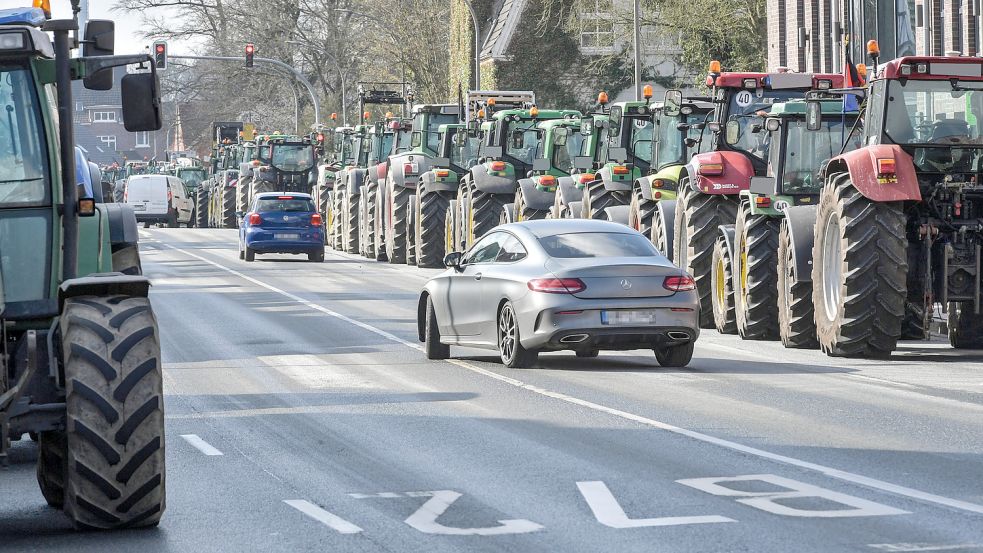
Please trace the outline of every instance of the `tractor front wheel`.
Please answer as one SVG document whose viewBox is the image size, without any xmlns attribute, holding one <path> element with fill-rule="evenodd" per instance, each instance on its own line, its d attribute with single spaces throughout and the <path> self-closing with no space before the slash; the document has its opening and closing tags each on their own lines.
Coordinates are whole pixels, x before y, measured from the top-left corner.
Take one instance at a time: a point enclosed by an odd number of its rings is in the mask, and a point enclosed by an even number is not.
<svg viewBox="0 0 983 553">
<path fill-rule="evenodd" d="M 446 237 L 453 236 L 453 222 L 448 226 L 446 218 L 453 215 L 448 211 L 451 201 L 444 192 L 431 192 L 419 197 L 415 226 L 417 255 L 417 266 L 424 268 L 443 268 L 443 257 L 454 250 L 446 248 L 452 244 Z"/>
<path fill-rule="evenodd" d="M 813 293 L 812 281 L 801 281 L 796 279 L 795 270 L 795 250 L 787 219 L 780 225 L 778 252 L 778 323 L 780 339 L 786 348 L 814 348 L 818 346 L 814 316 Z"/>
<path fill-rule="evenodd" d="M 408 212 L 409 200 L 415 190 L 398 186 L 394 184 L 389 184 L 385 206 L 385 239 L 386 253 L 390 263 L 399 264 L 406 262 L 407 235 L 406 217 Z"/>
<path fill-rule="evenodd" d="M 747 340 L 772 340 L 778 338 L 777 289 L 777 261 L 779 221 L 776 217 L 761 215 L 752 215 L 750 205 L 745 202 L 738 215 L 735 231 L 736 247 L 735 264 L 737 268 L 735 283 L 735 311 L 739 336 Z"/>
<path fill-rule="evenodd" d="M 629 211 L 629 227 L 633 228 L 642 234 L 647 237 L 651 235 L 654 215 L 657 210 L 655 201 L 645 199 L 640 188 L 636 187 L 633 191 Z"/>
<path fill-rule="evenodd" d="M 712 263 L 712 283 L 713 291 L 711 298 L 714 325 L 718 332 L 725 334 L 737 334 L 735 311 L 734 284 L 731 255 L 725 239 L 721 236 L 716 241 L 713 252 Z"/>
<path fill-rule="evenodd" d="M 975 314 L 973 302 L 963 302 L 959 303 L 951 302 L 948 306 L 948 333 L 951 346 L 957 349 L 983 349 L 983 313 Z"/>
</svg>

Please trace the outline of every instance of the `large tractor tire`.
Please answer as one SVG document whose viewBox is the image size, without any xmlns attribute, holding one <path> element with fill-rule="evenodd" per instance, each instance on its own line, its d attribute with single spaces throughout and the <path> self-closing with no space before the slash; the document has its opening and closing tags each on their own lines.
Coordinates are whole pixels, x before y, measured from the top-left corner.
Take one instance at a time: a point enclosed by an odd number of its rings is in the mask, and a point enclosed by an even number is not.
<svg viewBox="0 0 983 553">
<path fill-rule="evenodd" d="M 208 228 L 208 211 L 209 199 L 207 191 L 199 189 L 198 193 L 196 194 L 195 215 L 194 221 L 197 228 Z"/>
<path fill-rule="evenodd" d="M 249 210 L 249 200 L 248 193 L 252 179 L 252 177 L 241 177 L 237 183 L 235 196 L 236 198 L 236 210 L 244 213 Z"/>
<path fill-rule="evenodd" d="M 957 349 L 983 349 L 983 313 L 975 314 L 973 302 L 950 302 L 948 306 L 948 335 L 951 346 Z"/>
<path fill-rule="evenodd" d="M 778 260 L 778 322 L 780 338 L 785 348 L 813 349 L 818 347 L 814 317 L 813 288 L 811 281 L 797 281 L 795 273 L 795 258 L 794 245 L 787 220 L 783 220 L 779 231 Z"/>
<path fill-rule="evenodd" d="M 818 338 L 821 350 L 832 356 L 887 357 L 896 348 L 905 312 L 907 260 L 905 227 L 906 219 L 900 203 L 874 202 L 862 196 L 853 185 L 847 174 L 838 174 L 823 190 L 818 208 L 813 255 L 813 298 Z"/>
<path fill-rule="evenodd" d="M 713 292 L 711 296 L 711 302 L 715 329 L 722 334 L 737 334 L 735 310 L 733 267 L 730 251 L 723 236 L 719 236 L 715 243 L 712 258 L 712 280 Z"/>
<path fill-rule="evenodd" d="M 68 469 L 67 436 L 64 431 L 48 431 L 40 433 L 39 438 L 38 460 L 36 474 L 42 494 L 49 506 L 58 509 L 64 509 L 65 480 Z"/>
<path fill-rule="evenodd" d="M 735 310 L 738 334 L 745 340 L 773 340 L 779 338 L 777 306 L 777 259 L 780 219 L 770 216 L 752 215 L 750 205 L 745 202 L 739 211 L 735 228 L 736 278 L 734 282 L 735 298 Z"/>
<path fill-rule="evenodd" d="M 418 210 L 417 203 L 418 197 L 414 194 L 409 197 L 406 213 L 406 244 L 405 261 L 407 265 L 413 266 L 417 266 L 417 252 L 416 239 L 417 235 L 416 231 L 417 211 Z"/>
<path fill-rule="evenodd" d="M 119 272 L 128 275 L 142 275 L 142 265 L 139 254 L 139 247 L 135 244 L 119 247 L 112 252 L 112 267 L 114 272 Z"/>
<path fill-rule="evenodd" d="M 417 260 L 417 265 L 422 268 L 442 268 L 444 255 L 451 252 L 446 249 L 448 245 L 445 234 L 448 226 L 446 219 L 451 202 L 446 192 L 432 192 L 422 196 L 418 204 L 415 225 Z"/>
<path fill-rule="evenodd" d="M 728 224 L 736 219 L 738 204 L 735 197 L 726 195 L 708 195 L 693 190 L 684 182 L 680 187 L 683 192 L 678 199 L 675 212 L 674 231 L 673 260 L 676 265 L 684 269 L 694 277 L 700 301 L 700 315 L 699 319 L 701 328 L 714 328 L 710 295 L 712 287 L 710 281 L 713 249 L 720 224 Z"/>
<path fill-rule="evenodd" d="M 345 216 L 342 239 L 343 243 L 343 251 L 347 253 L 354 254 L 358 254 L 359 222 L 358 200 L 352 196 L 348 190 L 345 190 L 343 202 L 343 212 Z"/>
<path fill-rule="evenodd" d="M 333 193 L 332 200 L 333 210 L 330 247 L 337 251 L 342 251 L 344 247 L 344 228 L 347 217 L 347 213 L 344 208 L 345 188 L 336 188 Z"/>
<path fill-rule="evenodd" d="M 359 219 L 359 255 L 369 258 L 374 257 L 374 247 L 372 244 L 372 239 L 371 220 L 369 216 L 369 194 L 363 188 L 363 193 L 359 195 L 358 201 Z"/>
<path fill-rule="evenodd" d="M 506 203 L 502 208 L 499 218 L 499 225 L 503 225 L 511 223 L 516 222 L 516 212 L 514 203 Z"/>
<path fill-rule="evenodd" d="M 902 324 L 901 340 L 925 340 L 927 336 L 925 329 L 925 304 L 924 277 L 925 273 L 924 261 L 919 248 L 908 248 L 907 298 L 905 304 L 905 315 Z"/>
<path fill-rule="evenodd" d="M 561 215 L 561 218 L 568 219 L 575 219 L 582 218 L 583 202 L 571 202 L 566 208 Z"/>
<path fill-rule="evenodd" d="M 223 192 L 222 197 L 222 228 L 238 228 L 238 223 L 236 213 L 236 189 L 226 187 Z"/>
<path fill-rule="evenodd" d="M 605 188 L 602 181 L 595 181 L 589 184 L 584 196 L 582 210 L 583 208 L 583 218 L 596 219 L 603 219 L 606 208 L 614 206 L 628 205 L 630 202 L 631 191 L 612 191 Z"/>
<path fill-rule="evenodd" d="M 673 225 L 675 221 L 669 221 L 664 219 L 661 210 L 655 209 L 653 212 L 650 224 L 650 239 L 657 249 L 671 261 L 673 260 L 673 249 L 672 244 L 669 244 L 669 239 L 670 233 L 666 225 Z"/>
<path fill-rule="evenodd" d="M 104 297 L 84 296 L 66 300 L 61 320 L 62 344 L 66 390 L 67 469 L 64 492 L 64 510 L 76 527 L 103 529 L 157 525 L 165 508 L 164 404 L 159 340 L 156 321 L 148 298 L 122 296 Z"/>
<path fill-rule="evenodd" d="M 549 213 L 549 210 L 539 210 L 528 207 L 521 186 L 516 193 L 514 204 L 515 223 L 528 220 L 534 220 L 545 219 Z"/>
<path fill-rule="evenodd" d="M 506 203 L 506 196 L 482 192 L 472 188 L 470 196 L 470 205 L 465 206 L 466 217 L 464 221 L 465 232 L 463 249 L 467 249 L 479 238 L 498 225 L 502 211 Z"/>
<path fill-rule="evenodd" d="M 386 231 L 385 242 L 386 253 L 390 263 L 399 264 L 406 262 L 407 234 L 407 224 L 406 220 L 408 212 L 409 198 L 416 192 L 412 189 L 393 185 L 389 185 L 385 206 L 384 222 Z"/>
<path fill-rule="evenodd" d="M 386 245 L 386 235 L 385 214 L 386 208 L 383 204 L 385 195 L 380 193 L 378 185 L 371 190 L 371 200 L 369 204 L 370 215 L 373 221 L 373 236 L 372 241 L 374 250 L 373 257 L 376 261 L 385 262 L 389 260 Z"/>
<path fill-rule="evenodd" d="M 638 231 L 648 238 L 651 234 L 652 230 L 653 217 L 656 211 L 656 202 L 644 198 L 640 189 L 637 188 L 633 190 L 629 210 L 629 222 L 628 226 Z"/>
</svg>

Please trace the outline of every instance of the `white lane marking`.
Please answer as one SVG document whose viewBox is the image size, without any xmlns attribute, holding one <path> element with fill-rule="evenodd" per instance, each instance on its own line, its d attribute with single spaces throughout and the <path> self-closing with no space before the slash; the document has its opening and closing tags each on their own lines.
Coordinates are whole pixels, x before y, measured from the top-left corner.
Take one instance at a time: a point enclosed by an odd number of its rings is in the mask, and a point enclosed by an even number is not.
<svg viewBox="0 0 983 553">
<path fill-rule="evenodd" d="M 305 500 L 284 500 L 285 503 L 312 518 L 320 522 L 342 534 L 354 534 L 362 532 L 362 528 L 355 525 Z"/>
<path fill-rule="evenodd" d="M 356 499 L 388 498 L 395 498 L 410 497 L 408 494 L 406 495 L 396 492 L 382 492 L 378 493 L 348 493 L 349 497 Z"/>
<path fill-rule="evenodd" d="M 525 519 L 503 520 L 498 521 L 500 526 L 481 528 L 462 528 L 445 526 L 436 521 L 462 494 L 449 490 L 432 491 L 433 496 L 414 513 L 405 520 L 406 524 L 424 533 L 443 535 L 474 535 L 485 536 L 526 533 L 534 532 L 543 529 L 541 525 Z"/>
<path fill-rule="evenodd" d="M 908 543 L 898 543 L 894 544 L 868 544 L 869 547 L 882 551 L 898 553 L 903 552 L 920 552 L 943 551 L 974 549 L 983 549 L 983 544 L 974 544 L 970 543 L 964 544 L 952 544 L 948 545 L 940 544 Z"/>
<path fill-rule="evenodd" d="M 603 525 L 618 529 L 633 528 L 728 522 L 737 522 L 733 519 L 717 515 L 668 517 L 637 519 L 630 519 L 604 482 L 600 481 L 587 481 L 583 482 L 577 482 L 577 486 L 597 520 Z"/>
<path fill-rule="evenodd" d="M 202 439 L 198 435 L 192 434 L 180 435 L 185 440 L 191 445 L 207 456 L 222 456 L 223 453 Z"/>
<path fill-rule="evenodd" d="M 836 479 L 904 497 L 972 513 L 983 514 L 982 505 L 934 494 L 779 454 L 680 427 L 557 392 L 548 390 L 451 358 L 448 362 L 462 368 L 531 392 L 655 428 L 728 449 L 811 471 Z M 423 351 L 423 346 L 402 339 L 388 332 L 338 313 L 198 255 L 167 244 L 170 249 L 200 260 L 271 291 L 281 294 L 313 309 L 344 321 L 395 342 L 419 351 Z"/>
<path fill-rule="evenodd" d="M 718 496 L 739 498 L 737 502 L 777 515 L 797 517 L 832 518 L 898 515 L 911 513 L 874 502 L 771 474 L 759 474 L 730 477 L 719 477 L 684 479 L 675 482 Z M 803 498 L 818 498 L 850 507 L 853 509 L 798 509 L 782 504 L 778 501 Z M 784 488 L 790 491 L 776 491 L 750 492 L 734 489 L 720 484 L 728 482 L 756 482 L 763 482 Z"/>
</svg>

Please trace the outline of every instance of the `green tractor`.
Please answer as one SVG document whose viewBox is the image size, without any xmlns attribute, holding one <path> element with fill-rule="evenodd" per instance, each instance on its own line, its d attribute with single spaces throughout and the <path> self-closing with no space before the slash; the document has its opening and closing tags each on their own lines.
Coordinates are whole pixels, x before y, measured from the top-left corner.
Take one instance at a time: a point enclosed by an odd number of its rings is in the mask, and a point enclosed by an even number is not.
<svg viewBox="0 0 983 553">
<path fill-rule="evenodd" d="M 360 196 L 363 191 L 370 150 L 369 145 L 369 133 L 371 126 L 366 124 L 351 127 L 351 134 L 353 158 L 351 163 L 341 168 L 336 175 L 334 194 L 335 198 L 335 208 L 338 232 L 339 250 L 354 254 L 360 253 L 359 237 L 360 233 Z"/>
<path fill-rule="evenodd" d="M 328 231 L 328 245 L 339 252 L 344 250 L 350 238 L 345 233 L 347 213 L 344 209 L 344 187 L 343 183 L 347 181 L 347 175 L 357 164 L 361 156 L 361 132 L 358 127 L 345 126 L 336 128 L 334 132 L 332 160 L 331 169 L 333 184 L 330 201 L 332 215 Z"/>
<path fill-rule="evenodd" d="M 525 178 L 519 179 L 514 201 L 503 208 L 501 219 L 502 224 L 522 221 L 548 218 L 556 200 L 556 194 L 561 180 L 573 182 L 570 176 L 576 171 L 575 161 L 581 152 L 586 137 L 581 132 L 581 118 L 575 117 L 544 121 L 538 124 L 541 136 L 532 169 Z M 619 218 L 613 212 L 610 217 Z"/>
<path fill-rule="evenodd" d="M 64 511 L 75 527 L 93 529 L 156 526 L 165 509 L 164 407 L 159 333 L 148 295 L 150 283 L 140 272 L 136 219 L 129 205 L 102 203 L 102 189 L 83 176 L 88 168 L 77 166 L 73 119 L 57 115 L 73 112 L 72 79 L 83 80 L 87 88 L 106 91 L 113 86 L 112 67 L 151 63 L 151 71 L 126 74 L 121 83 L 122 116 L 128 131 L 155 131 L 161 127 L 159 85 L 149 55 L 112 56 L 114 29 L 112 21 L 90 20 L 82 38 L 75 19 L 51 20 L 41 8 L 0 9 L 0 104 L 7 115 L 0 124 L 0 323 L 3 329 L 3 348 L 0 357 L 0 465 L 6 462 L 11 443 L 29 434 L 39 440 L 37 479 L 47 504 Z M 82 56 L 73 59 L 71 49 L 84 38 Z"/>
<path fill-rule="evenodd" d="M 805 100 L 794 100 L 772 105 L 766 116 L 753 120 L 747 129 L 769 145 L 766 176 L 752 177 L 749 190 L 740 191 L 740 204 L 735 224 L 722 225 L 713 252 L 711 271 L 711 300 L 715 327 L 722 333 L 736 333 L 747 340 L 767 340 L 780 338 L 787 347 L 806 348 L 817 346 L 811 281 L 795 277 L 797 273 L 809 273 L 809 267 L 795 267 L 792 251 L 792 237 L 785 214 L 788 209 L 815 209 L 823 186 L 820 172 L 829 160 L 844 151 L 852 151 L 860 145 L 856 135 L 844 144 L 858 118 L 857 111 L 844 112 L 842 100 L 821 102 L 821 126 L 818 132 L 810 132 L 807 128 Z M 811 227 L 799 233 L 813 235 Z"/>
<path fill-rule="evenodd" d="M 236 203 L 236 184 L 239 177 L 238 158 L 240 154 L 241 148 L 238 144 L 228 142 L 213 149 L 212 177 L 202 183 L 196 201 L 197 220 L 196 225 L 201 227 L 222 228 L 235 228 L 237 224 L 235 212 Z"/>
<path fill-rule="evenodd" d="M 652 153 L 649 173 L 634 182 L 632 193 L 628 221 L 629 226 L 650 237 L 661 252 L 667 253 L 672 238 L 663 234 L 665 225 L 653 225 L 653 219 L 658 217 L 664 220 L 674 220 L 672 211 L 681 172 L 692 155 L 709 147 L 711 141 L 706 126 L 714 105 L 706 98 L 685 98 L 677 91 L 667 91 L 665 102 L 652 105 L 653 127 Z"/>
<path fill-rule="evenodd" d="M 530 174 L 543 135 L 539 125 L 542 121 L 581 118 L 580 112 L 571 110 L 540 110 L 534 105 L 535 97 L 531 92 L 484 92 L 469 92 L 468 108 L 475 117 L 468 117 L 472 130 L 482 139 L 478 158 L 479 164 L 471 167 L 459 184 L 456 207 L 458 211 L 451 220 L 454 224 L 454 243 L 457 250 L 467 249 L 486 232 L 500 223 L 503 208 L 515 198 L 519 179 Z"/>
<path fill-rule="evenodd" d="M 557 189 L 554 195 L 554 202 L 546 218 L 570 219 L 575 218 L 581 218 L 583 211 L 583 201 L 584 193 L 589 183 L 596 181 L 596 168 L 602 165 L 601 157 L 602 151 L 601 145 L 606 142 L 607 115 L 602 113 L 592 113 L 580 118 L 580 152 L 573 159 L 573 168 L 570 176 L 558 178 Z"/>
<path fill-rule="evenodd" d="M 248 198 L 250 188 L 253 177 L 253 167 L 260 165 L 259 153 L 259 149 L 256 139 L 242 142 L 236 150 L 236 158 L 234 161 L 238 166 L 238 178 L 236 183 L 235 204 L 235 212 L 243 212 L 247 211 L 249 203 Z"/>
<path fill-rule="evenodd" d="M 234 165 L 239 168 L 236 186 L 237 196 L 243 196 L 244 202 L 233 213 L 238 217 L 242 217 L 258 194 L 268 192 L 309 192 L 317 181 L 314 146 L 309 136 L 300 137 L 291 135 L 276 134 L 256 137 L 255 146 L 248 144 L 239 146 L 235 151 Z M 247 156 L 255 155 L 254 159 L 246 161 Z"/>
<path fill-rule="evenodd" d="M 388 172 L 389 157 L 395 153 L 405 151 L 409 148 L 410 136 L 410 126 L 408 122 L 394 118 L 392 113 L 387 113 L 386 119 L 375 123 L 369 128 L 367 140 L 363 142 L 363 146 L 369 149 L 366 165 L 364 190 L 359 196 L 359 249 L 362 256 L 379 261 L 386 261 L 388 257 L 382 233 L 380 229 L 384 229 L 383 211 L 379 200 L 381 191 L 385 191 Z"/>
<path fill-rule="evenodd" d="M 455 198 L 461 178 L 469 168 L 477 164 L 477 154 L 479 147 L 479 139 L 470 133 L 464 124 L 440 125 L 437 130 L 438 151 L 431 168 L 420 176 L 413 212 L 408 219 L 412 227 L 412 244 L 415 249 L 416 265 L 422 268 L 442 268 L 444 256 L 454 251 L 453 236 L 453 215 L 458 212 Z"/>
</svg>

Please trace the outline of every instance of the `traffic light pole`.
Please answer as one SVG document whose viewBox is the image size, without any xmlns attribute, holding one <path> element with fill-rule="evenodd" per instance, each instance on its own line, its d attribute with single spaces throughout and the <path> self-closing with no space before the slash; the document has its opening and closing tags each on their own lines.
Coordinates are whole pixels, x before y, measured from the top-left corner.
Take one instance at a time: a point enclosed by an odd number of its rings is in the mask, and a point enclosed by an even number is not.
<svg viewBox="0 0 983 553">
<path fill-rule="evenodd" d="M 295 68 L 285 63 L 275 59 L 259 57 L 254 57 L 252 61 L 268 64 L 287 72 L 292 76 L 306 88 L 311 98 L 314 110 L 315 126 L 319 126 L 321 122 L 320 115 L 320 105 L 316 94 L 313 87 L 306 77 L 299 71 Z M 218 56 L 199 56 L 177 55 L 167 55 L 171 59 L 195 60 L 216 61 L 230 61 L 243 62 L 244 57 Z"/>
</svg>

